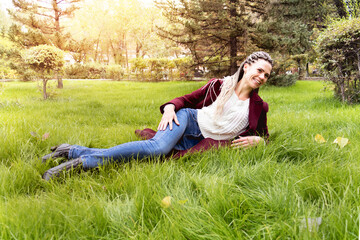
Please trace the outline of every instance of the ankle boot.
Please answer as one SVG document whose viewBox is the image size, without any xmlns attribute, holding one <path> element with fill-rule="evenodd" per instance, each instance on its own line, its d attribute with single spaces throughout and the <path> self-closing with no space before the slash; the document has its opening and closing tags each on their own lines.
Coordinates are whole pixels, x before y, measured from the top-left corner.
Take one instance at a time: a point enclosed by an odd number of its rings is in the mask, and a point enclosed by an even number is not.
<svg viewBox="0 0 360 240">
<path fill-rule="evenodd" d="M 43 174 L 42 178 L 47 181 L 55 177 L 57 177 L 64 171 L 69 171 L 72 169 L 78 168 L 82 168 L 82 162 L 81 158 L 76 158 L 61 164 L 48 170 Z"/>
<path fill-rule="evenodd" d="M 52 153 L 48 154 L 43 157 L 42 156 L 42 161 L 44 164 L 47 160 L 51 159 L 61 158 L 68 158 L 68 156 L 70 149 L 71 145 L 69 144 L 62 144 L 51 148 Z"/>
</svg>

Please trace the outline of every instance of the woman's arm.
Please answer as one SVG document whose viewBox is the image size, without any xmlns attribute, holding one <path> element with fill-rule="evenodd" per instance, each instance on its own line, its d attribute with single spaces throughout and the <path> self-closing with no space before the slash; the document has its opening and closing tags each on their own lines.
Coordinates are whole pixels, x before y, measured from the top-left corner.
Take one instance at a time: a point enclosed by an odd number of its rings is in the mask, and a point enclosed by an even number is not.
<svg viewBox="0 0 360 240">
<path fill-rule="evenodd" d="M 206 85 L 195 91 L 191 93 L 174 99 L 160 106 L 160 110 L 163 115 L 161 120 L 158 126 L 159 131 L 165 130 L 168 125 L 169 125 L 171 131 L 173 126 L 173 120 L 178 126 L 179 124 L 178 120 L 175 113 L 182 108 L 189 108 L 198 109 L 208 105 L 212 103 L 217 97 L 220 91 L 220 87 L 223 81 L 216 79 L 211 79 Z"/>
</svg>

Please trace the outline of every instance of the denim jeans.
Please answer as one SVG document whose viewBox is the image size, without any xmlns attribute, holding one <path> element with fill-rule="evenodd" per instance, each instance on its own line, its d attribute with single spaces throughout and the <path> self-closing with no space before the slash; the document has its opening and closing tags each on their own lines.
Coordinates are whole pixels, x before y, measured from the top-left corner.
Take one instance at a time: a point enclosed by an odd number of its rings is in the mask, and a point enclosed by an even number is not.
<svg viewBox="0 0 360 240">
<path fill-rule="evenodd" d="M 83 167 L 86 169 L 93 168 L 104 164 L 110 161 L 128 161 L 132 158 L 139 158 L 159 156 L 168 154 L 172 149 L 181 150 L 189 149 L 197 144 L 204 138 L 202 135 L 197 122 L 197 110 L 186 108 L 179 110 L 176 114 L 180 124 L 179 126 L 173 123 L 173 129 L 169 130 L 169 126 L 163 131 L 158 131 L 152 139 L 141 141 L 128 142 L 108 149 L 89 148 L 76 145 L 71 146 L 69 153 L 69 159 L 81 158 L 83 162 Z"/>
</svg>

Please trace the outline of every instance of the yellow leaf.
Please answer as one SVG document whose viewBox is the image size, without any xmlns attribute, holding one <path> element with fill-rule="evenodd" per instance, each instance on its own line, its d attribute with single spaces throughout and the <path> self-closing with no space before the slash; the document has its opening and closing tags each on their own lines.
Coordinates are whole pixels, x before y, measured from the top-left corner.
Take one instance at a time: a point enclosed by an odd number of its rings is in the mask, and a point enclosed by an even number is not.
<svg viewBox="0 0 360 240">
<path fill-rule="evenodd" d="M 334 141 L 333 143 L 334 143 L 338 144 L 340 148 L 342 148 L 349 143 L 349 139 L 341 137 L 337 137 Z"/>
<path fill-rule="evenodd" d="M 171 206 L 171 197 L 169 196 L 164 197 L 161 201 L 161 205 L 163 208 L 167 208 Z"/>
<path fill-rule="evenodd" d="M 325 143 L 326 141 L 323 137 L 322 135 L 318 134 L 315 136 L 315 141 L 318 143 Z"/>
<path fill-rule="evenodd" d="M 180 200 L 177 202 L 181 205 L 185 204 L 188 200 L 189 199 L 184 199 L 186 200 Z"/>
</svg>

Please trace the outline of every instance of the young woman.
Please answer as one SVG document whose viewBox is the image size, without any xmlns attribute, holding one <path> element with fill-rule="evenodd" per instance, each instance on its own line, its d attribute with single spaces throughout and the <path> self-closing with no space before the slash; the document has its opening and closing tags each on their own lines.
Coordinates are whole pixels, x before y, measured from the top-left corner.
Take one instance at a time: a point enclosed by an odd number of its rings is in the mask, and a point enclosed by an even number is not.
<svg viewBox="0 0 360 240">
<path fill-rule="evenodd" d="M 187 152 L 199 151 L 228 144 L 235 148 L 245 148 L 256 145 L 268 138 L 267 120 L 266 115 L 269 106 L 258 95 L 258 88 L 266 83 L 271 73 L 273 62 L 270 56 L 264 52 L 254 52 L 243 62 L 236 73 L 221 80 L 215 79 L 210 80 L 206 85 L 190 94 L 176 98 L 161 106 L 160 110 L 163 114 L 156 133 L 150 130 L 139 131 L 138 135 L 151 139 L 126 143 L 107 149 L 97 149 L 74 145 L 65 144 L 52 148 L 52 153 L 43 157 L 43 161 L 63 157 L 72 159 L 46 171 L 43 176 L 46 181 L 58 176 L 62 171 L 77 167 L 88 169 L 103 165 L 110 161 L 129 160 L 133 158 L 142 158 L 152 156 L 168 155 L 173 149 L 182 155 Z"/>
</svg>

